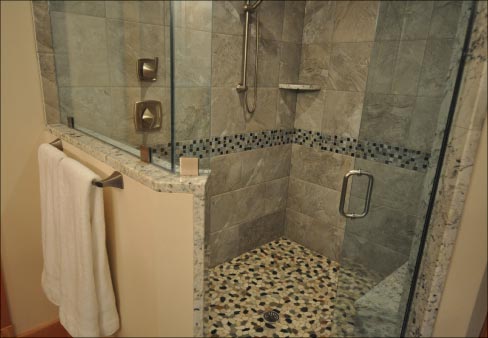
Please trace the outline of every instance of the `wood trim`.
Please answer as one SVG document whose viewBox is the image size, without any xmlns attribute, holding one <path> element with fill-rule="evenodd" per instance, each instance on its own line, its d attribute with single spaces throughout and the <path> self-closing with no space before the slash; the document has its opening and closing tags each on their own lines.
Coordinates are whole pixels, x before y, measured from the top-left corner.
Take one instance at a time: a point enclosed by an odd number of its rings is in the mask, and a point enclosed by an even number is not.
<svg viewBox="0 0 488 338">
<path fill-rule="evenodd" d="M 0 330 L 0 337 L 15 337 L 15 333 L 13 325 L 9 325 L 9 326 L 2 327 Z"/>
<path fill-rule="evenodd" d="M 8 307 L 6 293 L 4 287 L 3 278 L 3 274 L 2 269 L 0 263 L 0 337 L 15 337 L 15 332 L 14 327 L 12 324 L 10 315 Z"/>
<path fill-rule="evenodd" d="M 70 335 L 64 328 L 59 321 L 60 320 L 56 320 L 39 326 L 24 333 L 19 335 L 18 337 L 71 337 Z"/>
<path fill-rule="evenodd" d="M 487 338 L 488 336 L 488 313 L 486 317 L 485 316 L 485 321 L 480 333 L 480 338 Z"/>
</svg>

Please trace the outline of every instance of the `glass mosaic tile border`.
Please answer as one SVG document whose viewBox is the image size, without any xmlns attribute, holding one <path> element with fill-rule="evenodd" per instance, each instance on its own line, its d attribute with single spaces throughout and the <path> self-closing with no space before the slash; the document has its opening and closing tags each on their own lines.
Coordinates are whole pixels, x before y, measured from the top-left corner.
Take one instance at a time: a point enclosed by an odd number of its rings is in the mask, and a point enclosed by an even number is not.
<svg viewBox="0 0 488 338">
<path fill-rule="evenodd" d="M 277 129 L 214 137 L 206 139 L 179 141 L 175 143 L 175 156 L 178 158 L 182 156 L 204 158 L 257 149 L 288 144 L 294 144 L 311 147 L 321 151 L 328 151 L 348 156 L 365 159 L 416 171 L 425 172 L 429 164 L 430 154 L 418 150 L 366 140 L 361 140 L 353 138 L 300 129 Z M 157 156 L 167 156 L 170 152 L 171 144 L 153 146 Z"/>
</svg>

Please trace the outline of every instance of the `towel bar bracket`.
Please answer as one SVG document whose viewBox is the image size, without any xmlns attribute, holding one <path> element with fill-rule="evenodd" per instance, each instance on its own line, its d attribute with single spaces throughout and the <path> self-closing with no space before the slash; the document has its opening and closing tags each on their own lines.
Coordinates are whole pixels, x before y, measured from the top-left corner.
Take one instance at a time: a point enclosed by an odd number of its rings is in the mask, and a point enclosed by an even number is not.
<svg viewBox="0 0 488 338">
<path fill-rule="evenodd" d="M 117 171 L 114 171 L 110 176 L 104 179 L 100 180 L 93 180 L 92 184 L 98 187 L 111 187 L 120 189 L 124 189 L 124 184 L 123 177 L 121 173 Z M 61 151 L 63 151 L 63 147 L 62 140 L 58 138 L 57 139 L 49 143 L 51 145 L 55 147 Z"/>
<path fill-rule="evenodd" d="M 104 188 L 105 187 L 111 187 L 120 189 L 124 189 L 124 184 L 123 177 L 121 173 L 117 171 L 114 171 L 110 176 L 102 180 L 96 181 L 96 180 L 92 182 L 93 185 Z"/>
</svg>

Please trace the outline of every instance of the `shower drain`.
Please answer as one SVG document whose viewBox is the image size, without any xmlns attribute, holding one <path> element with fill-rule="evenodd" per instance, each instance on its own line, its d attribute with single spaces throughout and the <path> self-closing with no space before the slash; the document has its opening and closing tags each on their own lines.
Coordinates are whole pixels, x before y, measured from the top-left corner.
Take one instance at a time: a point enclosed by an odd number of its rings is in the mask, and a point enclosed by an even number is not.
<svg viewBox="0 0 488 338">
<path fill-rule="evenodd" d="M 273 323 L 278 321 L 279 319 L 279 314 L 275 311 L 266 311 L 263 316 L 266 321 L 268 322 L 272 322 Z"/>
</svg>

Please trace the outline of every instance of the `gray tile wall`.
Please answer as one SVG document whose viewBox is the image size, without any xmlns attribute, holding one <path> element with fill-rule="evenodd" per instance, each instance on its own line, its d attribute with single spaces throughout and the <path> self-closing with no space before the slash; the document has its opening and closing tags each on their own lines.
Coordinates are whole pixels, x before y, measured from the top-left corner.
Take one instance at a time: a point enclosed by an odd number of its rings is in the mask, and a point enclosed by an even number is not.
<svg viewBox="0 0 488 338">
<path fill-rule="evenodd" d="M 371 53 L 373 47 L 379 3 L 368 1 L 307 1 L 305 10 L 301 60 L 299 77 L 301 82 L 321 85 L 322 90 L 318 92 L 298 94 L 294 127 L 322 133 L 357 139 L 359 135 L 363 105 Z M 290 182 L 286 218 L 285 235 L 291 239 L 303 244 L 335 260 L 340 261 L 346 223 L 345 218 L 339 214 L 338 209 L 343 175 L 354 167 L 354 158 L 346 155 L 329 152 L 295 144 L 292 151 Z"/>
<path fill-rule="evenodd" d="M 335 135 L 382 143 L 430 153 L 449 69 L 454 34 L 461 2 L 457 1 L 436 2 L 432 1 L 413 2 L 401 1 L 306 1 L 299 80 L 322 85 L 321 92 L 299 94 L 296 109 L 295 127 Z M 419 210 L 418 202 L 422 197 L 422 185 L 425 174 L 376 162 L 348 158 L 344 155 L 325 153 L 298 145 L 293 145 L 285 235 L 319 251 L 333 259 L 350 258 L 386 276 L 407 260 Z M 346 231 L 343 218 L 337 217 L 338 197 L 342 176 L 353 167 L 370 171 L 376 178 L 370 213 L 366 218 L 347 222 Z M 353 180 L 349 209 L 359 212 L 362 208 L 365 185 L 360 180 Z M 317 205 L 318 196 L 325 197 Z"/>
<path fill-rule="evenodd" d="M 52 50 L 47 38 L 38 33 L 38 45 L 49 54 L 40 54 L 40 57 L 52 57 L 56 71 L 61 122 L 65 122 L 68 115 L 75 117 L 75 125 L 89 129 L 121 142 L 136 146 L 142 145 L 142 135 L 135 133 L 133 125 L 133 106 L 136 101 L 150 99 L 161 101 L 163 106 L 163 131 L 149 135 L 148 144 L 168 143 L 170 139 L 170 105 L 169 70 L 166 62 L 169 57 L 169 30 L 166 15 L 167 9 L 164 1 L 49 1 L 49 10 L 52 32 Z M 137 58 L 159 57 L 158 79 L 154 82 L 142 82 L 138 80 L 136 71 Z M 34 8 L 41 7 L 34 2 Z M 46 102 L 46 109 L 52 106 Z M 53 81 L 47 75 L 46 80 Z M 51 30 L 46 27 L 46 33 Z"/>
<path fill-rule="evenodd" d="M 260 35 L 257 108 L 253 116 L 244 112 L 243 95 L 236 92 L 236 85 L 240 82 L 244 21 L 241 1 L 214 1 L 212 11 L 212 49 L 210 123 L 210 136 L 220 136 L 275 129 L 293 129 L 296 101 L 296 93 L 278 90 L 278 83 L 296 83 L 298 79 L 305 3 L 300 1 L 265 1 L 259 6 Z M 210 161 L 211 174 L 208 192 L 210 201 L 207 235 L 211 266 L 218 264 L 283 235 L 292 145 L 284 145 L 212 157 Z M 255 31 L 253 27 L 250 39 L 248 84 L 251 89 L 254 81 Z M 250 88 L 249 99 L 253 96 Z"/>
</svg>

